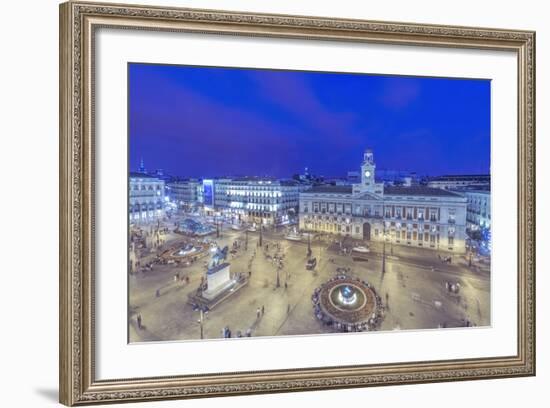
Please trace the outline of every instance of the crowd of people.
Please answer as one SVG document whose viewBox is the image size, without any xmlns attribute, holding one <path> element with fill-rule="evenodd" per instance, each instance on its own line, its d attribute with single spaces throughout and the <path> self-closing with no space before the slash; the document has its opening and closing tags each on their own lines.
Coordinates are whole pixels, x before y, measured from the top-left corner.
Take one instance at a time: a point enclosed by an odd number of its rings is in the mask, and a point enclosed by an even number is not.
<svg viewBox="0 0 550 408">
<path fill-rule="evenodd" d="M 450 293 L 454 294 L 458 294 L 460 290 L 461 285 L 458 282 L 454 283 L 449 282 L 445 282 L 446 290 Z"/>
<path fill-rule="evenodd" d="M 249 328 L 246 331 L 242 332 L 241 330 L 237 330 L 234 337 L 238 338 L 247 337 L 252 337 L 252 330 L 253 329 Z M 228 326 L 225 326 L 221 331 L 222 337 L 225 338 L 232 338 L 233 334 L 231 330 Z"/>
</svg>

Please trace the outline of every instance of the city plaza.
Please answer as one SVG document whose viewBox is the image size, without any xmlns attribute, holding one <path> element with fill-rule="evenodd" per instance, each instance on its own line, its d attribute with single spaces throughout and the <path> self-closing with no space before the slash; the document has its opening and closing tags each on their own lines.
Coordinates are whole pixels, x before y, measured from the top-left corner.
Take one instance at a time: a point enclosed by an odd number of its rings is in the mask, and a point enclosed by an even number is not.
<svg viewBox="0 0 550 408">
<path fill-rule="evenodd" d="M 165 212 L 157 212 L 164 198 L 153 177 L 135 174 L 130 183 L 129 340 L 148 341 L 215 339 L 230 337 L 297 335 L 382 330 L 430 329 L 490 325 L 490 258 L 473 253 L 466 239 L 467 210 L 471 200 L 456 192 L 421 186 L 388 186 L 375 182 L 375 167 L 372 152 L 368 150 L 364 154 L 360 181 L 349 186 L 322 185 L 312 186 L 255 179 L 199 183 L 189 191 L 201 206 L 174 206 Z M 245 189 L 252 182 L 252 195 Z M 271 217 L 261 218 L 271 209 Z"/>
</svg>

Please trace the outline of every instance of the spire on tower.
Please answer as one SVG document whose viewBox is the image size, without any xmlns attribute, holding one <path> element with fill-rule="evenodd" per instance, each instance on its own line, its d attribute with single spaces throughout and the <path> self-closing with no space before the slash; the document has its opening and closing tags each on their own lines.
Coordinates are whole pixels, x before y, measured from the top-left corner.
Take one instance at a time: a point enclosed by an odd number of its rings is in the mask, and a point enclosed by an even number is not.
<svg viewBox="0 0 550 408">
<path fill-rule="evenodd" d="M 374 160 L 373 153 L 371 149 L 366 149 L 364 153 L 364 163 L 367 164 L 374 164 Z"/>
</svg>

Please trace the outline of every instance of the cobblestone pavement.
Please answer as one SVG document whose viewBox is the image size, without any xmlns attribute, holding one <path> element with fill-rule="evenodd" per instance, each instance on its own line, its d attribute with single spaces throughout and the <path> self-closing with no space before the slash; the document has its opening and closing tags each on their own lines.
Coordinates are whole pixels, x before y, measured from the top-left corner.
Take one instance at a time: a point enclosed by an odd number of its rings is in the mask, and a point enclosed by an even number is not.
<svg viewBox="0 0 550 408">
<path fill-rule="evenodd" d="M 211 310 L 203 320 L 203 334 L 206 339 L 221 338 L 223 326 L 229 327 L 234 338 L 239 331 L 244 334 L 249 328 L 253 336 L 299 335 L 329 333 L 333 331 L 317 321 L 313 313 L 311 298 L 313 290 L 335 274 L 338 267 L 350 268 L 351 274 L 372 283 L 388 310 L 379 330 L 400 330 L 463 326 L 467 323 L 479 326 L 490 326 L 490 266 L 486 263 L 469 266 L 467 257 L 455 255 L 451 264 L 441 262 L 434 250 L 386 245 L 385 273 L 382 273 L 383 248 L 381 244 L 370 243 L 371 252 L 361 261 L 340 253 L 340 244 L 332 238 L 311 241 L 312 251 L 318 262 L 314 271 L 306 270 L 307 243 L 284 240 L 284 230 L 268 231 L 263 235 L 263 247 L 258 247 L 259 233 L 248 233 L 248 249 L 245 248 L 245 232 L 232 230 L 226 226 L 222 229 L 221 237 L 211 236 L 220 246 L 231 245 L 237 239 L 241 240 L 241 250 L 228 258 L 232 273 L 248 273 L 248 262 L 253 259 L 249 284 Z M 201 260 L 191 266 L 155 265 L 151 271 L 139 272 L 129 276 L 129 341 L 200 340 L 199 312 L 194 312 L 188 301 L 188 295 L 196 290 L 207 270 Z M 277 269 L 267 255 L 274 255 L 277 243 L 285 257 L 284 266 L 279 275 L 279 287 L 277 287 Z M 182 240 L 182 236 L 169 232 L 164 248 Z M 460 283 L 460 292 L 452 295 L 446 288 L 446 283 Z M 142 265 L 155 256 L 154 252 L 141 254 Z M 176 273 L 189 277 L 189 283 L 173 280 Z M 142 329 L 137 328 L 137 314 L 142 316 Z M 264 307 L 264 314 L 257 318 L 257 309 Z M 344 240 L 344 246 L 355 245 L 351 240 Z M 166 226 L 174 225 L 172 219 Z"/>
</svg>

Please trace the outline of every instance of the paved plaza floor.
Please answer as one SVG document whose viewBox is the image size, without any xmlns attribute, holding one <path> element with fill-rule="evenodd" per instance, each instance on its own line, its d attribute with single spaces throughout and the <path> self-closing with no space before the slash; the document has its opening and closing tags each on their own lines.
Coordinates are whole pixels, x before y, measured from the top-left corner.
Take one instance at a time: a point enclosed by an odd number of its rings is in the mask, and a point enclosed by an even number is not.
<svg viewBox="0 0 550 408">
<path fill-rule="evenodd" d="M 470 325 L 481 326 L 490 325 L 490 264 L 475 263 L 469 267 L 466 256 L 453 254 L 451 264 L 441 262 L 436 251 L 425 249 L 386 245 L 385 272 L 382 272 L 383 248 L 381 244 L 369 243 L 371 251 L 362 261 L 341 253 L 338 238 L 328 236 L 323 240 L 313 240 L 310 247 L 318 261 L 314 270 L 306 270 L 308 243 L 286 240 L 282 229 L 263 233 L 263 245 L 259 248 L 259 232 L 248 232 L 248 245 L 245 249 L 246 233 L 226 227 L 222 229 L 219 239 L 215 234 L 210 236 L 219 246 L 232 245 L 235 240 L 241 240 L 240 250 L 228 257 L 232 273 L 249 273 L 248 265 L 251 260 L 251 275 L 247 285 L 207 313 L 202 324 L 204 339 L 222 338 L 222 328 L 229 327 L 234 338 L 240 330 L 243 335 L 248 331 L 254 336 L 305 335 L 334 332 L 331 328 L 322 324 L 314 315 L 311 298 L 313 290 L 337 274 L 337 268 L 349 268 L 349 274 L 369 282 L 381 297 L 387 312 L 378 330 L 391 330 L 430 329 Z M 152 270 L 142 271 L 129 275 L 129 342 L 188 340 L 197 340 L 201 338 L 200 314 L 189 303 L 189 294 L 195 293 L 207 271 L 202 260 L 187 267 L 174 265 L 154 265 Z M 283 268 L 279 271 L 279 285 L 277 288 L 277 267 L 269 258 L 276 252 L 276 246 L 285 256 Z M 182 235 L 168 232 L 164 249 L 185 239 Z M 154 258 L 158 250 L 150 252 L 144 251 L 140 256 L 142 265 Z M 460 291 L 456 294 L 447 291 L 446 283 L 460 284 Z M 137 315 L 141 316 L 142 327 L 138 328 Z M 176 274 L 189 280 L 174 280 Z M 257 310 L 264 308 L 264 313 L 257 317 Z M 173 218 L 166 226 L 173 226 Z M 350 240 L 343 245 L 354 245 Z"/>
</svg>

